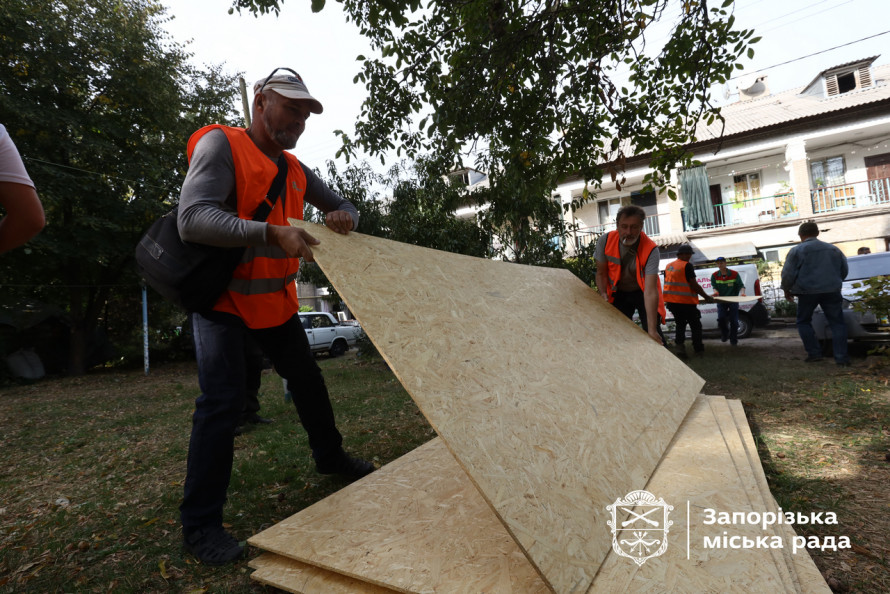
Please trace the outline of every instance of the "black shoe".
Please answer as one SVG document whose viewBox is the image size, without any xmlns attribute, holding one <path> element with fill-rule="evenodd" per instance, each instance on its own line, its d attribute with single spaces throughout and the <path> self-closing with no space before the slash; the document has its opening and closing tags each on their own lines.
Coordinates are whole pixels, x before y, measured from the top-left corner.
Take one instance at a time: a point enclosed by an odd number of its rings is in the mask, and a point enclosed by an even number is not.
<svg viewBox="0 0 890 594">
<path fill-rule="evenodd" d="M 240 559 L 244 554 L 244 548 L 227 532 L 221 527 L 209 527 L 191 531 L 184 534 L 183 545 L 186 550 L 197 558 L 203 563 L 209 565 L 224 565 Z"/>
<path fill-rule="evenodd" d="M 373 472 L 376 469 L 372 463 L 359 458 L 354 458 L 342 451 L 338 455 L 322 460 L 316 460 L 316 470 L 321 474 L 327 475 L 336 474 L 341 476 L 350 480 L 357 480 Z"/>
<path fill-rule="evenodd" d="M 239 425 L 235 427 L 234 434 L 235 436 L 239 436 L 247 432 L 247 428 L 245 424 L 239 424 Z"/>
<path fill-rule="evenodd" d="M 253 413 L 244 420 L 244 422 L 252 424 L 269 424 L 274 423 L 272 419 L 262 417 L 255 413 Z"/>
<path fill-rule="evenodd" d="M 823 357 L 819 356 L 808 356 L 805 360 L 805 362 L 809 363 L 814 362 L 818 362 L 823 360 Z"/>
</svg>

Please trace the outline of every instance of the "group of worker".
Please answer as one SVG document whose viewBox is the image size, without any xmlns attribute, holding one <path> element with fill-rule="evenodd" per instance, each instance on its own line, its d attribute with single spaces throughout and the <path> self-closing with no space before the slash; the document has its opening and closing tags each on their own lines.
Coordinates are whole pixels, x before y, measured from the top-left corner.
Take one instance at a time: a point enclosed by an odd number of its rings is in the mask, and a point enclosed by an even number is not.
<svg viewBox="0 0 890 594">
<path fill-rule="evenodd" d="M 718 271 L 711 275 L 712 294 L 708 294 L 697 281 L 694 268 L 690 261 L 695 250 L 685 243 L 677 249 L 677 259 L 665 266 L 663 290 L 659 277 L 660 252 L 658 247 L 643 231 L 646 214 L 642 208 L 628 204 L 617 211 L 615 230 L 604 234 L 598 240 L 594 257 L 597 263 L 596 282 L 600 295 L 630 319 L 637 313 L 643 328 L 653 340 L 668 347 L 660 325 L 666 319 L 666 309 L 671 311 L 675 322 L 675 346 L 677 355 L 685 358 L 686 327 L 690 329 L 693 350 L 697 354 L 703 354 L 701 314 L 698 308 L 699 296 L 709 303 L 717 303 L 721 340 L 736 347 L 738 340 L 738 319 L 739 303 L 719 298 L 745 296 L 745 288 L 738 272 L 728 268 L 725 257 L 717 257 Z M 822 351 L 812 325 L 812 318 L 816 307 L 821 307 L 831 328 L 833 353 L 837 366 L 849 366 L 846 325 L 841 310 L 841 285 L 848 272 L 846 258 L 839 248 L 817 239 L 819 232 L 817 224 L 809 220 L 800 225 L 798 233 L 801 242 L 789 252 L 782 273 L 782 287 L 787 301 L 798 299 L 797 328 L 807 354 L 806 363 L 823 360 Z"/>
<path fill-rule="evenodd" d="M 716 301 L 716 297 L 745 296 L 745 287 L 738 272 L 728 268 L 725 257 L 717 257 L 718 271 L 711 275 L 711 295 L 698 283 L 694 267 L 690 261 L 695 250 L 688 244 L 681 245 L 677 251 L 677 258 L 665 267 L 663 290 L 659 277 L 660 249 L 643 231 L 645 211 L 638 206 L 628 205 L 619 209 L 616 218 L 616 230 L 602 235 L 597 243 L 594 257 L 597 263 L 596 283 L 601 296 L 629 318 L 638 313 L 642 325 L 652 339 L 667 347 L 667 342 L 661 330 L 661 322 L 666 321 L 666 310 L 670 310 L 675 322 L 675 346 L 677 356 L 685 357 L 686 328 L 689 327 L 694 353 L 704 353 L 701 313 L 698 308 L 699 296 L 707 303 L 717 303 L 721 340 L 735 346 L 738 341 L 738 303 L 733 301 Z"/>
</svg>

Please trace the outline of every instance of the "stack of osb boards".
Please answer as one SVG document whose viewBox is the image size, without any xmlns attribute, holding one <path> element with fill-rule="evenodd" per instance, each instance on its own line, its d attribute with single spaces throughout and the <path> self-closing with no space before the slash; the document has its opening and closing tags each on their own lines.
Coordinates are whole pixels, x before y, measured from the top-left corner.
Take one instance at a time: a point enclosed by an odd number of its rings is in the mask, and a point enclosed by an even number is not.
<svg viewBox="0 0 890 594">
<path fill-rule="evenodd" d="M 317 261 L 440 437 L 248 541 L 267 552 L 252 562 L 254 579 L 290 592 L 503 592 L 672 591 L 811 591 L 822 581 L 811 560 L 782 555 L 782 551 L 713 549 L 687 560 L 687 548 L 679 541 L 641 566 L 612 552 L 609 504 L 642 487 L 676 506 L 670 519 L 698 543 L 706 533 L 699 510 L 764 511 L 774 506 L 752 445 L 740 431 L 748 425 L 723 399 L 696 398 L 703 381 L 567 271 L 525 266 L 467 257 L 351 233 L 343 237 L 318 226 L 292 221 L 322 240 L 313 250 Z M 622 508 L 620 521 L 634 513 Z"/>
</svg>

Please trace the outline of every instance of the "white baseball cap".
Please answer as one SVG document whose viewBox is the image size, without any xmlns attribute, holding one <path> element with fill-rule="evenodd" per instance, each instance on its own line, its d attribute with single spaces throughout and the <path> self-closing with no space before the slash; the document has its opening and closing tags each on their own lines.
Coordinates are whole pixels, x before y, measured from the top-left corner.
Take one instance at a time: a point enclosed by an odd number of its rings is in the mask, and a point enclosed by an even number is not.
<svg viewBox="0 0 890 594">
<path fill-rule="evenodd" d="M 299 74 L 294 72 L 291 74 L 281 74 L 258 80 L 254 85 L 254 96 L 261 91 L 271 90 L 285 97 L 293 99 L 303 100 L 309 103 L 311 112 L 317 114 L 323 113 L 323 106 L 319 101 L 310 95 L 306 86 Z"/>
</svg>

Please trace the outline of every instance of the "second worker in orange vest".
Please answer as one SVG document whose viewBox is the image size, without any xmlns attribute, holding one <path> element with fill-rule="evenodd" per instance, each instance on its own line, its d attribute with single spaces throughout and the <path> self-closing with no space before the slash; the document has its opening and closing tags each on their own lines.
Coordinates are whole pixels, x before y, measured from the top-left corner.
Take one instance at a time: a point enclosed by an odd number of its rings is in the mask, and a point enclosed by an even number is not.
<svg viewBox="0 0 890 594">
<path fill-rule="evenodd" d="M 646 214 L 640 206 L 626 205 L 618 210 L 616 217 L 616 230 L 601 235 L 597 243 L 594 257 L 597 264 L 596 282 L 600 295 L 631 320 L 635 312 L 639 314 L 643 328 L 653 340 L 665 345 L 660 325 L 666 315 L 658 276 L 659 250 L 655 244 L 643 231 Z"/>
<path fill-rule="evenodd" d="M 678 250 L 676 260 L 667 265 L 665 269 L 664 299 L 666 307 L 673 314 L 675 325 L 675 340 L 678 356 L 685 357 L 685 341 L 687 324 L 690 328 L 694 352 L 700 354 L 704 352 L 702 333 L 701 314 L 697 307 L 699 294 L 708 302 L 715 301 L 697 282 L 694 268 L 690 261 L 694 251 L 690 245 L 684 243 Z"/>
</svg>

